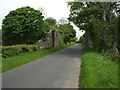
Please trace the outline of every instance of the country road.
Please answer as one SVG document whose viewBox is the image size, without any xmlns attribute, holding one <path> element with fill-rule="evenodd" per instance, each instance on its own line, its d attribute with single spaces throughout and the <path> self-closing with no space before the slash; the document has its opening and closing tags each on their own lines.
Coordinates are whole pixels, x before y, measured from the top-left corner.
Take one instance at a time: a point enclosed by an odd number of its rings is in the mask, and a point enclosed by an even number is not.
<svg viewBox="0 0 120 90">
<path fill-rule="evenodd" d="M 32 62 L 18 67 L 9 71 L 3 73 L 2 76 L 2 87 L 5 88 L 77 88 L 78 86 L 78 78 L 80 71 L 80 62 L 81 64 L 80 57 L 80 52 L 81 46 L 80 44 L 76 44 L 70 47 L 59 51 L 44 57 L 40 59 L 36 60 Z"/>
</svg>

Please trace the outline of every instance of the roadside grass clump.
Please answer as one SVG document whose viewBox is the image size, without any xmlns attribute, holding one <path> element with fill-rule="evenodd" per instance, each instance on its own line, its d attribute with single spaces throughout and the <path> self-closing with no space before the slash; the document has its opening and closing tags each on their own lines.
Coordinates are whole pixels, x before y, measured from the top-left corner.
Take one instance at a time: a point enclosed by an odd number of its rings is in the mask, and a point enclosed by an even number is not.
<svg viewBox="0 0 120 90">
<path fill-rule="evenodd" d="M 0 66 L 0 69 L 1 70 L 1 67 L 3 68 L 2 69 L 2 71 L 1 71 L 0 71 L 1 72 L 3 72 L 7 71 L 11 69 L 22 65 L 33 61 L 39 59 L 52 53 L 57 51 L 68 47 L 74 44 L 69 44 L 67 45 L 61 46 L 53 48 L 46 49 L 44 48 L 34 52 L 29 52 L 15 56 L 10 57 L 6 58 L 2 58 L 0 61 L 1 63 L 2 61 L 2 66 L 1 66 Z"/>
<path fill-rule="evenodd" d="M 111 59 L 106 56 L 103 55 L 97 52 L 87 49 L 83 49 L 82 52 L 82 60 L 81 69 L 81 73 L 79 81 L 79 87 L 82 88 L 118 88 L 118 62 Z"/>
</svg>

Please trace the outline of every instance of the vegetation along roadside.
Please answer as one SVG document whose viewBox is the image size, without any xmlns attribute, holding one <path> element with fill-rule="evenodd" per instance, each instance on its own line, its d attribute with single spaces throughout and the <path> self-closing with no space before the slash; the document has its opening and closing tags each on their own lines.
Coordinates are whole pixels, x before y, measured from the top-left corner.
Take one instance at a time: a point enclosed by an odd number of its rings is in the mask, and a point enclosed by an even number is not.
<svg viewBox="0 0 120 90">
<path fill-rule="evenodd" d="M 19 66 L 30 62 L 38 59 L 48 55 L 55 52 L 68 47 L 74 44 L 74 43 L 70 44 L 69 44 L 57 47 L 53 48 L 46 49 L 44 48 L 40 50 L 33 52 L 29 52 L 16 56 L 14 56 L 6 58 L 2 58 L 2 66 L 0 66 L 2 69 L 2 71 L 0 71 L 1 72 L 4 72 Z"/>
<path fill-rule="evenodd" d="M 111 60 L 113 59 L 108 57 L 109 56 L 105 56 L 102 54 L 97 52 L 90 49 L 85 49 L 85 47 L 82 51 L 82 61 L 81 70 L 81 74 L 79 78 L 79 87 L 82 88 L 118 88 L 118 61 Z"/>
</svg>

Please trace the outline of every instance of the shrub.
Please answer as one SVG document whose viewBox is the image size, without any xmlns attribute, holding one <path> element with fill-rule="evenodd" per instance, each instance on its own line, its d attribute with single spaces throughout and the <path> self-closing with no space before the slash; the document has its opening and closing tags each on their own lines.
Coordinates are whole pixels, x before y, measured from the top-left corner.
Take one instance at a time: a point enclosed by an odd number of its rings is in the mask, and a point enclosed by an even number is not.
<svg viewBox="0 0 120 90">
<path fill-rule="evenodd" d="M 21 46 L 22 52 L 22 53 L 31 52 L 33 50 L 28 46 Z"/>
<path fill-rule="evenodd" d="M 38 46 L 29 46 L 29 49 L 30 47 L 32 51 L 37 51 L 39 49 Z"/>
<path fill-rule="evenodd" d="M 6 46 L 2 47 L 2 57 L 6 58 L 9 57 L 22 54 L 23 53 L 25 53 L 39 50 L 40 48 L 41 50 L 40 46 L 32 45 L 18 45 L 14 46 Z"/>
<path fill-rule="evenodd" d="M 4 47 L 2 50 L 2 57 L 8 58 L 7 57 L 16 55 L 20 54 L 21 48 L 19 47 Z"/>
</svg>

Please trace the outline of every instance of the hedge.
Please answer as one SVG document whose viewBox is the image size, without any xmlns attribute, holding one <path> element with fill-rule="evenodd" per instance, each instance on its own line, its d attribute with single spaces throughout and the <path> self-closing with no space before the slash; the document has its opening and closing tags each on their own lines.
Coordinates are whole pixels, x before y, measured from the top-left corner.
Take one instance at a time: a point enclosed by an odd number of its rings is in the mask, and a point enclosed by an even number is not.
<svg viewBox="0 0 120 90">
<path fill-rule="evenodd" d="M 34 45 L 17 45 L 13 46 L 6 46 L 0 47 L 1 48 L 2 48 L 1 52 L 2 50 L 2 57 L 6 58 L 9 57 L 22 54 L 28 52 L 36 51 L 41 49 L 42 47 Z"/>
</svg>

